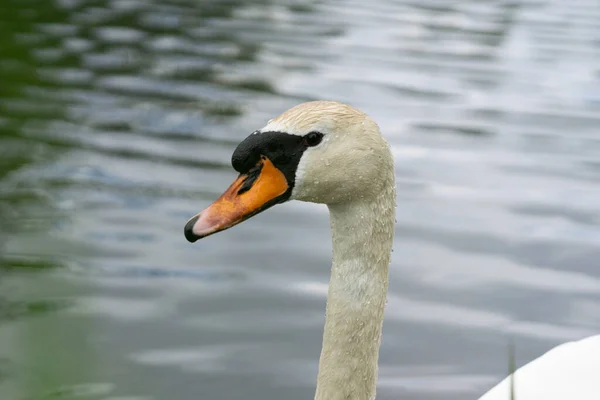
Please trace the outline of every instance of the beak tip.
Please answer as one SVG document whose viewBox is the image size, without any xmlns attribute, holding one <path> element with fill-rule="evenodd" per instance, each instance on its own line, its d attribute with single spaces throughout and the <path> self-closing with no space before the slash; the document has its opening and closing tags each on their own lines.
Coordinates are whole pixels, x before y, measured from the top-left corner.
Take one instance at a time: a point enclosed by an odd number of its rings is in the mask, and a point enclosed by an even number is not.
<svg viewBox="0 0 600 400">
<path fill-rule="evenodd" d="M 194 233 L 193 229 L 195 224 L 198 220 L 200 216 L 198 215 L 189 220 L 186 224 L 184 228 L 184 234 L 186 239 L 191 243 L 195 243 L 199 238 L 201 237 Z"/>
</svg>

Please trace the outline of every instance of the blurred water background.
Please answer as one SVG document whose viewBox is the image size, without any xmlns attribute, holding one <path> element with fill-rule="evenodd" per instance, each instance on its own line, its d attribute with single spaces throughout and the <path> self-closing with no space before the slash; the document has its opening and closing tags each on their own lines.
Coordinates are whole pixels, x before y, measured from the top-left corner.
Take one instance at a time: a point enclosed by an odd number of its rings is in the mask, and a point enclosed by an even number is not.
<svg viewBox="0 0 600 400">
<path fill-rule="evenodd" d="M 314 98 L 349 102 L 374 116 L 394 150 L 398 180 L 398 220 L 380 365 L 378 399 L 470 399 L 484 392 L 507 372 L 507 340 L 515 340 L 519 366 L 561 342 L 600 332 L 600 3 L 594 0 L 386 0 L 371 2 L 352 0 L 3 0 L 0 6 L 0 400 L 310 399 L 313 395 L 322 333 L 331 248 L 327 208 L 295 202 L 276 207 L 231 230 L 192 245 L 182 237 L 185 220 L 215 199 L 236 175 L 228 162 L 237 142 L 288 107 Z"/>
</svg>

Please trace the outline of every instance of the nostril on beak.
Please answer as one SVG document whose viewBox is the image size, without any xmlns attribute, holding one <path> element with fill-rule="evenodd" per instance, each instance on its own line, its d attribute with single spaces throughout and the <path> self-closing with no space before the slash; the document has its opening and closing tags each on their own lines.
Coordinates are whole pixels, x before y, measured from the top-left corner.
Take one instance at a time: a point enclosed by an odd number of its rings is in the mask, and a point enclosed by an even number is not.
<svg viewBox="0 0 600 400">
<path fill-rule="evenodd" d="M 186 239 L 191 243 L 193 243 L 199 239 L 200 237 L 193 232 L 193 230 L 194 226 L 198 219 L 199 219 L 200 215 L 197 215 L 189 220 L 186 224 L 184 230 L 184 234 Z"/>
</svg>

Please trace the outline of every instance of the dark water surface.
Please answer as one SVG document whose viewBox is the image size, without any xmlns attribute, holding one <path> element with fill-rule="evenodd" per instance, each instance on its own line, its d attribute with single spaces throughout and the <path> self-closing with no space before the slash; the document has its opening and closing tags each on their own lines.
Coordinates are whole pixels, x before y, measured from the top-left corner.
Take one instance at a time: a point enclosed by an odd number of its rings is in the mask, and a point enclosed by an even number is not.
<svg viewBox="0 0 600 400">
<path fill-rule="evenodd" d="M 518 366 L 560 342 L 600 332 L 600 3 L 594 0 L 363 1 L 173 0 L 2 0 L 0 18 L 0 400 L 65 400 L 312 399 L 320 349 L 331 248 L 326 207 L 296 202 L 276 207 L 230 231 L 190 246 L 182 235 L 184 221 L 217 197 L 235 176 L 228 160 L 238 141 L 290 106 L 310 99 L 333 99 L 351 103 L 371 114 L 380 124 L 396 155 L 398 181 L 398 220 L 381 359 L 378 399 L 475 399 L 506 373 L 508 338 L 515 338 Z"/>
</svg>

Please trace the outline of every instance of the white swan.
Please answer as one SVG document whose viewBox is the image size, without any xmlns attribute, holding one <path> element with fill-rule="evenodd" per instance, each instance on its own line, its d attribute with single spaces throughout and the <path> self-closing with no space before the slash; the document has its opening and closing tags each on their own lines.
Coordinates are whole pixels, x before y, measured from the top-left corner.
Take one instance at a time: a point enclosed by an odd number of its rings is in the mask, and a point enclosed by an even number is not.
<svg viewBox="0 0 600 400">
<path fill-rule="evenodd" d="M 315 400 L 374 400 L 376 391 L 377 366 L 388 281 L 388 269 L 394 233 L 396 196 L 393 156 L 377 125 L 369 116 L 350 106 L 334 102 L 319 101 L 301 104 L 283 113 L 240 143 L 232 157 L 232 165 L 240 174 L 224 194 L 205 210 L 190 219 L 185 226 L 185 236 L 191 242 L 231 227 L 272 206 L 292 199 L 327 204 L 330 214 L 333 249 L 333 261 L 326 308 L 326 318 Z M 516 380 L 518 400 L 545 400 L 558 399 L 551 395 L 528 397 L 538 387 L 552 382 L 537 381 L 528 368 L 544 371 L 542 358 L 518 371 Z M 502 383 L 481 399 L 485 400 L 510 399 Z M 592 397 L 575 397 L 576 391 L 559 399 L 583 400 Z M 525 378 L 532 379 L 533 391 L 525 389 L 521 398 L 521 386 L 527 388 Z M 596 355 L 600 352 L 600 340 L 595 340 Z M 600 400 L 600 380 L 595 379 L 597 392 Z M 597 368 L 585 378 L 599 373 Z M 547 358 L 554 360 L 552 351 Z"/>
<path fill-rule="evenodd" d="M 514 374 L 514 400 L 600 400 L 600 335 L 595 335 L 576 341 L 564 343 L 553 348 L 543 355 L 518 369 Z M 479 400 L 509 400 L 511 391 L 511 376 L 509 376 L 481 397 Z"/>
</svg>

